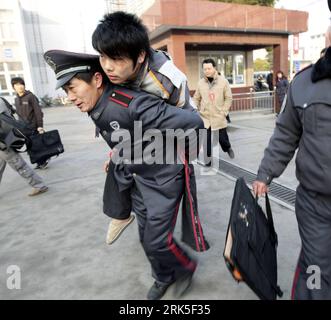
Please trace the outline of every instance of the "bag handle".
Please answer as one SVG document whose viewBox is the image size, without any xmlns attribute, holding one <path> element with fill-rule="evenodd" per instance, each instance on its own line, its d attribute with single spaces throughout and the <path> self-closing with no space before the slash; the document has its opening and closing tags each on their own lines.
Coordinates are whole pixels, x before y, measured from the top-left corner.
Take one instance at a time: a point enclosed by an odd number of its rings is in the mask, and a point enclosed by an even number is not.
<svg viewBox="0 0 331 320">
<path fill-rule="evenodd" d="M 261 258 L 260 253 L 256 252 L 255 248 L 251 247 L 252 251 L 255 256 L 256 260 L 260 267 L 262 271 L 268 280 L 270 284 L 275 291 L 278 296 L 281 297 L 283 296 L 283 293 L 281 289 L 277 284 L 275 285 L 270 279 L 262 264 L 261 263 Z M 276 235 L 276 231 L 275 231 L 273 218 L 271 208 L 270 202 L 267 192 L 265 195 L 266 212 L 267 216 L 267 221 L 271 234 Z M 255 197 L 256 206 L 258 206 L 258 196 Z"/>
<path fill-rule="evenodd" d="M 270 202 L 267 192 L 265 195 L 265 204 L 266 208 L 267 220 L 270 232 L 273 234 L 276 234 L 274 224 L 271 208 Z M 258 207 L 258 196 L 256 196 L 255 199 L 256 204 Z"/>
</svg>

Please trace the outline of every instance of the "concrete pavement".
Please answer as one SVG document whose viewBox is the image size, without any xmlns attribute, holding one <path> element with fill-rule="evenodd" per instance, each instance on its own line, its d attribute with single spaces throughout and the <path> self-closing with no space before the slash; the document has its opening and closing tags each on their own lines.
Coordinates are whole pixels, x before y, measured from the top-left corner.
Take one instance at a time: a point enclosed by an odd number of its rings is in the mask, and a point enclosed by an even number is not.
<svg viewBox="0 0 331 320">
<path fill-rule="evenodd" d="M 59 129 L 66 152 L 50 162 L 49 168 L 38 172 L 45 180 L 50 188 L 48 192 L 33 198 L 28 197 L 29 187 L 11 168 L 6 168 L 0 188 L 0 299 L 145 299 L 148 290 L 153 282 L 149 265 L 139 242 L 136 221 L 127 229 L 116 243 L 108 247 L 105 241 L 109 218 L 102 213 L 102 195 L 105 176 L 102 170 L 103 163 L 107 158 L 108 148 L 102 139 L 94 139 L 94 126 L 89 118 L 71 106 L 45 109 L 45 126 L 46 130 Z M 254 293 L 243 283 L 238 284 L 234 281 L 226 268 L 222 255 L 234 186 L 234 180 L 221 175 L 207 176 L 198 175 L 197 179 L 200 216 L 205 233 L 211 247 L 206 253 L 192 253 L 199 261 L 192 288 L 182 299 L 200 300 L 219 299 L 257 299 Z M 272 132 L 274 116 L 267 116 L 245 119 L 241 117 L 232 116 L 232 124 L 229 133 L 236 155 L 234 162 L 252 171 L 256 170 L 267 142 Z M 272 202 L 275 224 L 279 240 L 278 256 L 279 274 L 279 284 L 285 293 L 283 299 L 289 299 L 292 280 L 300 247 L 300 242 L 294 212 Z M 21 289 L 8 289 L 7 281 L 10 276 L 8 267 L 13 265 L 18 266 L 21 272 Z M 296 185 L 292 163 L 281 181 L 292 187 Z M 164 299 L 175 299 L 171 287 Z M 175 236 L 180 240 L 179 225 L 176 229 Z"/>
</svg>

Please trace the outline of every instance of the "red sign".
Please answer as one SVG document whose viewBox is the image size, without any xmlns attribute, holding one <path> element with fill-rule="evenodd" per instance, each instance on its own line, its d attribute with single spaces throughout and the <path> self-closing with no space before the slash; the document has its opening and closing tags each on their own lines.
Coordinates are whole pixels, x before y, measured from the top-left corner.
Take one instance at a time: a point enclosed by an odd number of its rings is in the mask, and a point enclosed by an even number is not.
<svg viewBox="0 0 331 320">
<path fill-rule="evenodd" d="M 298 54 L 299 52 L 299 34 L 295 34 L 294 36 L 293 34 L 293 50 L 294 54 Z"/>
</svg>

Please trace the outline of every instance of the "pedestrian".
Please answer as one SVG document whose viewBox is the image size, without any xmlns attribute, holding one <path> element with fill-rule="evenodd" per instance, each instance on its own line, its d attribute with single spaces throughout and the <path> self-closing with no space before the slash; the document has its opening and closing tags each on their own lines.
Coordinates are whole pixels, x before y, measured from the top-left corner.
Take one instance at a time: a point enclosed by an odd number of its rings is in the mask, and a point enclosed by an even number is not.
<svg viewBox="0 0 331 320">
<path fill-rule="evenodd" d="M 255 90 L 256 92 L 265 91 L 266 89 L 264 85 L 264 80 L 262 75 L 259 75 L 257 78 L 257 80 L 255 84 Z"/>
<path fill-rule="evenodd" d="M 291 83 L 281 111 L 276 123 L 275 129 L 259 167 L 256 180 L 253 184 L 254 193 L 260 196 L 268 191 L 268 186 L 273 179 L 281 175 L 297 150 L 296 161 L 296 174 L 299 184 L 297 188 L 295 209 L 302 246 L 293 282 L 292 299 L 331 299 L 331 155 L 331 110 L 330 106 L 331 96 L 331 48 L 328 48 L 324 56 L 318 60 L 316 64 L 309 66 L 296 74 L 295 78 Z M 316 268 L 315 287 L 308 278 L 312 275 L 310 271 L 312 267 Z"/>
<path fill-rule="evenodd" d="M 28 165 L 19 153 L 12 149 L 7 147 L 3 140 L 12 128 L 4 121 L 0 119 L 0 184 L 6 165 L 7 164 L 21 176 L 31 185 L 32 189 L 28 196 L 35 196 L 45 192 L 49 189 L 45 184 L 40 176 L 36 174 L 32 168 Z M 9 103 L 2 98 L 0 100 L 0 113 L 11 117 L 11 112 L 7 105 L 5 104 Z"/>
<path fill-rule="evenodd" d="M 276 92 L 277 102 L 278 104 L 276 110 L 277 115 L 278 115 L 282 106 L 289 84 L 288 80 L 287 79 L 282 71 L 278 71 L 276 75 Z"/>
<path fill-rule="evenodd" d="M 30 91 L 26 90 L 25 86 L 25 82 L 23 78 L 19 77 L 14 77 L 11 81 L 12 86 L 16 93 L 15 104 L 17 114 L 20 119 L 28 123 L 34 130 L 34 134 L 44 134 L 43 121 L 43 113 L 39 104 L 38 98 Z M 45 169 L 49 161 L 49 158 L 39 160 L 35 169 Z"/>
<path fill-rule="evenodd" d="M 269 74 L 267 76 L 266 80 L 268 85 L 269 91 L 273 91 L 274 89 L 274 83 L 273 74 L 273 70 L 270 70 Z"/>
<path fill-rule="evenodd" d="M 100 64 L 111 82 L 118 85 L 124 85 L 129 88 L 143 90 L 147 92 L 163 99 L 169 104 L 181 108 L 189 110 L 193 112 L 192 100 L 189 93 L 186 76 L 176 67 L 168 54 L 164 52 L 152 49 L 150 45 L 147 29 L 136 15 L 118 11 L 104 16 L 93 33 L 92 42 L 94 49 L 100 53 Z M 134 217 L 131 213 L 131 205 L 129 202 L 130 196 L 123 191 L 119 194 L 117 190 L 113 175 L 114 166 L 110 166 L 106 163 L 107 176 L 103 201 L 105 214 L 112 218 L 109 224 L 106 240 L 108 244 L 112 244 L 132 221 Z M 194 169 L 193 165 L 189 163 L 190 179 L 190 187 L 193 198 L 196 198 L 196 193 Z"/>
<path fill-rule="evenodd" d="M 204 122 L 205 127 L 207 130 L 207 150 L 204 150 L 205 164 L 207 167 L 211 167 L 211 162 L 210 157 L 212 157 L 212 133 L 219 143 L 223 151 L 227 153 L 232 160 L 235 156 L 231 146 L 227 132 L 227 123 L 226 116 L 228 115 L 232 100 L 232 95 L 229 83 L 225 77 L 219 74 L 216 69 L 216 62 L 212 59 L 208 58 L 203 61 L 202 64 L 204 76 L 199 82 L 195 93 L 193 99 Z"/>
<path fill-rule="evenodd" d="M 83 112 L 87 112 L 99 129 L 102 136 L 113 151 L 118 149 L 118 143 L 114 142 L 114 137 L 121 129 L 130 135 L 128 150 L 135 150 L 138 144 L 144 151 L 150 145 L 147 141 L 135 140 L 134 127 L 135 122 L 140 123 L 143 134 L 150 129 L 158 129 L 164 137 L 167 129 L 197 130 L 203 128 L 203 123 L 199 115 L 188 110 L 167 105 L 164 100 L 140 90 L 132 90 L 125 87 L 107 83 L 102 69 L 99 63 L 99 57 L 94 55 L 80 54 L 57 50 L 52 50 L 45 53 L 45 59 L 55 72 L 57 79 L 57 88 L 62 87 L 68 95 L 68 99 L 72 102 Z M 155 280 L 147 295 L 148 299 L 154 300 L 162 297 L 171 284 L 176 283 L 176 290 L 180 296 L 189 288 L 197 264 L 179 244 L 173 239 L 173 230 L 176 222 L 177 212 L 184 190 L 187 167 L 185 164 L 147 164 L 144 159 L 137 165 L 133 153 L 119 162 L 114 162 L 114 156 L 111 156 L 115 166 L 113 171 L 120 190 L 130 189 L 132 208 L 138 218 L 139 238 L 152 269 L 152 273 Z M 195 234 L 195 238 L 204 248 L 206 245 L 199 220 L 197 216 L 198 230 Z M 165 154 L 174 149 L 168 150 L 163 143 L 161 147 Z"/>
</svg>

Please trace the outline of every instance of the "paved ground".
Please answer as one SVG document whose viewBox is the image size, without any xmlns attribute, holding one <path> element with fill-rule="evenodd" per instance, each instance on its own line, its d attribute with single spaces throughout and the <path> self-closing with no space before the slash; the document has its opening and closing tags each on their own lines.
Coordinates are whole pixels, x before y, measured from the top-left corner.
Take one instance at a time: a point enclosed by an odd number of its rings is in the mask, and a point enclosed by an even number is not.
<svg viewBox="0 0 331 320">
<path fill-rule="evenodd" d="M 137 226 L 135 221 L 114 245 L 109 246 L 104 243 L 109 220 L 102 212 L 102 193 L 105 176 L 102 167 L 108 148 L 101 139 L 94 139 L 94 128 L 87 116 L 70 107 L 45 109 L 46 129 L 59 128 L 66 152 L 56 159 L 52 160 L 47 170 L 39 171 L 49 186 L 50 191 L 35 198 L 28 197 L 29 188 L 21 178 L 10 168 L 6 169 L 0 188 L 0 299 L 144 299 L 149 288 L 153 282 L 148 262 L 138 241 Z M 198 185 L 200 214 L 204 230 L 212 248 L 203 254 L 191 253 L 200 260 L 192 288 L 182 299 L 257 299 L 254 293 L 244 284 L 237 284 L 232 278 L 226 268 L 222 256 L 234 185 L 234 181 L 221 175 L 213 176 L 198 176 Z M 252 170 L 256 170 L 266 144 L 272 132 L 274 116 L 265 116 L 246 119 L 234 116 L 229 133 L 236 155 L 234 162 Z M 279 283 L 284 291 L 284 299 L 289 299 L 292 279 L 299 250 L 300 244 L 294 212 L 272 202 L 275 223 L 279 239 Z M 11 265 L 19 266 L 21 273 L 21 289 L 7 289 L 8 269 Z M 294 188 L 296 181 L 292 163 L 281 181 Z M 164 299 L 174 299 L 173 292 L 171 288 Z M 175 235 L 180 236 L 178 230 Z"/>
</svg>

